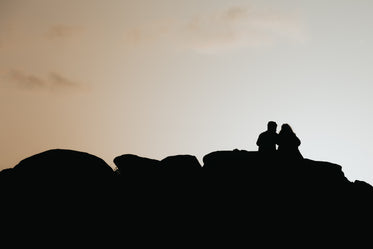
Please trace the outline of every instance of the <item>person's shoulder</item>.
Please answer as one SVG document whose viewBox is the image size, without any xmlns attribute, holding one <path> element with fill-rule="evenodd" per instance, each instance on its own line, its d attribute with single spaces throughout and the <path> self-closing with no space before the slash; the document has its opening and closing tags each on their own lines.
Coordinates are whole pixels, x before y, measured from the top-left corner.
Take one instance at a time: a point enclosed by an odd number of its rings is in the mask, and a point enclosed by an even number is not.
<svg viewBox="0 0 373 249">
<path fill-rule="evenodd" d="M 264 131 L 260 133 L 259 136 L 263 136 L 263 135 L 267 134 L 267 131 Z"/>
<path fill-rule="evenodd" d="M 264 132 L 260 133 L 258 137 L 258 140 L 261 140 L 266 139 L 267 135 L 267 133 L 265 130 Z"/>
</svg>

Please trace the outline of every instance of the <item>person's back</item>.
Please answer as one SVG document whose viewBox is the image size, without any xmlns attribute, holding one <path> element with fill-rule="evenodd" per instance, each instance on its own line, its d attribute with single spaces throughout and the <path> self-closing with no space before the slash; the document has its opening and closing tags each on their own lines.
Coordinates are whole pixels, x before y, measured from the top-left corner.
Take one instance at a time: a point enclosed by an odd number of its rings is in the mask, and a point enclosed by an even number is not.
<svg viewBox="0 0 373 249">
<path fill-rule="evenodd" d="M 278 150 L 283 156 L 291 158 L 303 158 L 298 148 L 300 146 L 301 142 L 299 139 L 288 124 L 283 124 L 278 136 Z"/>
<path fill-rule="evenodd" d="M 257 144 L 259 148 L 259 152 L 261 152 L 272 153 L 276 151 L 276 145 L 278 141 L 278 135 L 276 132 L 277 124 L 273 121 L 269 121 L 267 127 L 267 131 L 261 133 L 259 136 L 256 144 Z"/>
</svg>

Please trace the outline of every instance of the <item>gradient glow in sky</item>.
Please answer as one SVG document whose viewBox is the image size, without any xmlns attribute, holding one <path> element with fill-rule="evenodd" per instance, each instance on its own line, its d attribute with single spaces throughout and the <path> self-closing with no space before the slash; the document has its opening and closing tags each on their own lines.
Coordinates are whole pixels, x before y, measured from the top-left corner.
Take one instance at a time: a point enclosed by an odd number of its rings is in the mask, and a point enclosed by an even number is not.
<svg viewBox="0 0 373 249">
<path fill-rule="evenodd" d="M 106 1 L 90 0 L 0 0 L 0 148 L 1 158 L 0 169 L 12 167 L 28 156 L 53 148 L 63 148 L 83 151 L 99 156 L 112 166 L 114 157 L 129 153 L 156 159 L 178 154 L 194 154 L 200 159 L 211 151 L 233 149 L 256 150 L 256 138 L 270 120 L 275 120 L 278 124 L 289 123 L 302 141 L 301 152 L 307 158 L 340 164 L 348 180 L 363 180 L 373 185 L 373 157 L 371 151 L 373 140 L 372 94 L 373 88 L 373 17 L 371 13 L 373 2 L 361 0 L 312 1 L 286 0 L 279 1 L 167 0 Z"/>
</svg>

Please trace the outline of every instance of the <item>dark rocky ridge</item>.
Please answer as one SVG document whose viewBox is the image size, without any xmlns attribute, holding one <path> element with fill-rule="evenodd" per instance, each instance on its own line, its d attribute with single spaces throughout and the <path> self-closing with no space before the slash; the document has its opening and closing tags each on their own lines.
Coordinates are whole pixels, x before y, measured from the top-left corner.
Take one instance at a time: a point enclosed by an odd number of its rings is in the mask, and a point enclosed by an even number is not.
<svg viewBox="0 0 373 249">
<path fill-rule="evenodd" d="M 117 157 L 113 160 L 117 168 L 116 172 L 102 159 L 87 153 L 70 150 L 63 150 L 57 149 L 43 152 L 25 159 L 12 168 L 6 169 L 0 172 L 0 181 L 3 186 L 10 184 L 14 186 L 22 186 L 26 183 L 29 188 L 36 186 L 44 186 L 49 189 L 54 188 L 68 189 L 83 187 L 110 187 L 114 191 L 124 191 L 123 186 L 137 185 L 144 189 L 150 188 L 154 191 L 159 188 L 166 192 L 175 191 L 179 188 L 185 190 L 211 191 L 224 188 L 225 192 L 233 190 L 237 193 L 254 192 L 259 195 L 270 194 L 275 198 L 275 192 L 283 191 L 281 195 L 286 197 L 307 199 L 313 197 L 317 199 L 321 198 L 346 200 L 359 202 L 373 198 L 373 188 L 370 184 L 358 180 L 351 182 L 345 177 L 341 166 L 327 162 L 315 161 L 308 159 L 295 160 L 274 155 L 270 157 L 259 153 L 241 150 L 225 151 L 216 151 L 204 156 L 201 166 L 196 157 L 191 155 L 179 155 L 167 157 L 160 161 L 129 154 L 125 154 Z"/>
<path fill-rule="evenodd" d="M 373 187 L 362 180 L 351 182 L 345 177 L 341 166 L 331 163 L 305 159 L 295 160 L 274 155 L 270 157 L 259 153 L 240 150 L 213 152 L 203 157 L 203 166 L 193 155 L 179 155 L 157 160 L 127 154 L 119 156 L 113 160 L 118 169 L 114 171 L 101 159 L 91 154 L 69 150 L 51 150 L 27 158 L 14 167 L 0 172 L 0 183 L 3 201 L 11 205 L 12 211 L 22 209 L 26 206 L 32 210 L 32 216 L 38 213 L 38 223 L 42 217 L 54 217 L 61 224 L 83 220 L 89 225 L 93 219 L 95 225 L 104 223 L 104 226 L 123 226 L 132 232 L 125 232 L 125 237 L 155 234 L 159 236 L 165 232 L 172 234 L 192 228 L 193 233 L 202 235 L 206 241 L 208 235 L 228 237 L 239 236 L 238 240 L 242 239 L 241 232 L 246 231 L 246 237 L 249 229 L 263 231 L 272 236 L 283 233 L 283 224 L 289 225 L 293 234 L 316 227 L 318 232 L 336 231 L 351 223 L 355 230 L 372 218 L 373 202 Z M 31 217 L 22 211 L 23 219 Z M 269 232 L 267 228 L 276 229 L 276 233 Z M 45 206 L 53 212 L 46 211 Z M 163 228 L 160 233 L 160 223 Z"/>
</svg>

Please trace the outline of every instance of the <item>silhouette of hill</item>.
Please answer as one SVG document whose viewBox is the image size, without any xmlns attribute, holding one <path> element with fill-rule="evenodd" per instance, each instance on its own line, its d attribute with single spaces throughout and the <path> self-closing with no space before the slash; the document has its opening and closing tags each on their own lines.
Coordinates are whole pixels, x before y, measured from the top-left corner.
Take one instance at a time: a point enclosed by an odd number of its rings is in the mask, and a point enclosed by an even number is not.
<svg viewBox="0 0 373 249">
<path fill-rule="evenodd" d="M 206 241 L 224 236 L 241 240 L 254 233 L 248 231 L 254 229 L 256 234 L 272 236 L 284 234 L 284 224 L 291 227 L 293 235 L 301 236 L 301 230 L 308 234 L 310 227 L 317 228 L 318 233 L 344 228 L 353 224 L 355 230 L 359 230 L 363 223 L 370 220 L 373 206 L 373 187 L 366 182 L 358 181 L 351 182 L 345 177 L 341 166 L 332 163 L 303 159 L 293 159 L 236 149 L 231 151 L 216 151 L 203 156 L 203 165 L 192 155 L 179 155 L 167 157 L 162 160 L 156 160 L 129 154 L 120 155 L 113 160 L 117 168 L 114 172 L 102 159 L 90 154 L 71 150 L 49 150 L 25 159 L 15 166 L 0 172 L 0 181 L 3 203 L 8 203 L 8 213 L 16 210 L 18 218 L 26 219 L 38 213 L 38 222 L 44 217 L 53 217 L 54 224 L 64 224 L 69 226 L 77 220 L 82 221 L 85 225 L 94 223 L 93 227 L 102 226 L 116 226 L 127 230 L 123 235 L 130 238 L 155 235 L 160 236 L 169 236 L 185 240 L 202 239 Z M 192 239 L 184 234 L 180 236 L 177 232 L 183 233 L 187 230 L 194 235 Z M 33 215 L 23 210 L 33 210 Z"/>
</svg>

